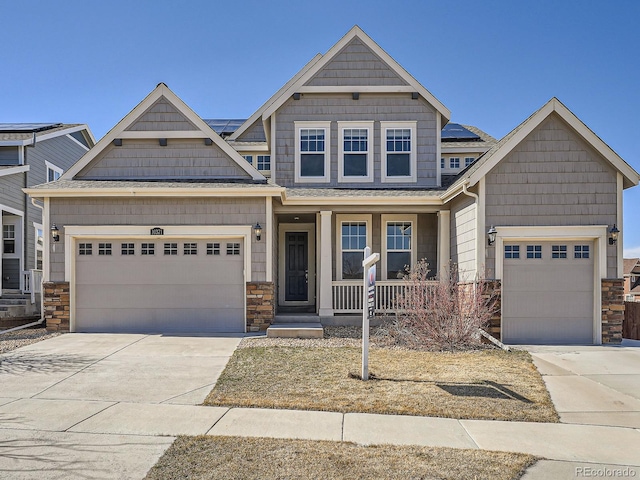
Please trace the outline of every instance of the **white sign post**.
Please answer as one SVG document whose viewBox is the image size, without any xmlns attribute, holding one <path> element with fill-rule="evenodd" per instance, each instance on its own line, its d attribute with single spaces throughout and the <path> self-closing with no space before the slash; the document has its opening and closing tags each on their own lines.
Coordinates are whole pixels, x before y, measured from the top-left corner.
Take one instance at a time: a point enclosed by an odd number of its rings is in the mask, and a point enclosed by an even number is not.
<svg viewBox="0 0 640 480">
<path fill-rule="evenodd" d="M 375 289 L 376 267 L 376 262 L 378 262 L 380 257 L 379 253 L 371 254 L 371 249 L 365 246 L 364 253 L 364 259 L 362 263 L 364 275 L 363 284 L 363 306 L 362 341 L 362 367 L 361 376 L 362 380 L 368 380 L 369 376 L 368 367 L 369 333 L 369 320 L 375 315 Z"/>
</svg>

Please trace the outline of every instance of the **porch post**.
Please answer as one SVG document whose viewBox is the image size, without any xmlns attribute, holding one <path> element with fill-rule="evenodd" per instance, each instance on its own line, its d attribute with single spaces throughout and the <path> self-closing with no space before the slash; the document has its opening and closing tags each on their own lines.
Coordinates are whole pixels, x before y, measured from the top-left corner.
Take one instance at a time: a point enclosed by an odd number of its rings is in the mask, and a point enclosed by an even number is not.
<svg viewBox="0 0 640 480">
<path fill-rule="evenodd" d="M 439 275 L 442 270 L 447 269 L 450 259 L 450 211 L 446 210 L 438 211 L 438 242 L 437 246 L 438 252 L 437 269 Z"/>
<path fill-rule="evenodd" d="M 320 240 L 318 243 L 320 250 L 319 273 L 319 281 L 320 285 L 319 294 L 319 316 L 334 316 L 333 308 L 332 287 L 332 246 L 331 229 L 332 211 L 320 211 Z"/>
</svg>

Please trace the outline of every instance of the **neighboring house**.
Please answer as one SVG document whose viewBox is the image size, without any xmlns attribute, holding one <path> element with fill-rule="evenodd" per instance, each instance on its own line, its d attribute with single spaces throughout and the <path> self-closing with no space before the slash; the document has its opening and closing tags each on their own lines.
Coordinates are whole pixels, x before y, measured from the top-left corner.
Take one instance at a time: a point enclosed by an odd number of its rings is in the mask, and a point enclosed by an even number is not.
<svg viewBox="0 0 640 480">
<path fill-rule="evenodd" d="M 636 301 L 640 302 L 640 258 L 634 258 L 632 259 L 624 259 L 623 267 L 624 291 L 625 301 Z"/>
<path fill-rule="evenodd" d="M 46 201 L 45 230 L 55 224 L 61 232 L 59 243 L 45 235 L 45 269 L 48 326 L 75 331 L 146 332 L 241 332 L 267 327 L 280 313 L 303 313 L 335 324 L 361 309 L 363 248 L 367 245 L 381 255 L 376 286 L 379 308 L 388 308 L 401 285 L 404 267 L 426 258 L 435 274 L 451 262 L 458 264 L 463 282 L 483 276 L 491 279 L 502 304 L 501 317 L 491 331 L 506 343 L 597 343 L 618 341 L 621 318 L 614 286 L 622 287 L 622 190 L 638 184 L 639 175 L 554 97 L 499 142 L 472 126 L 450 125 L 450 111 L 356 26 L 325 54 L 317 56 L 245 121 L 203 120 L 164 84 L 159 85 L 58 181 L 26 189 L 31 196 Z M 617 243 L 609 232 L 620 229 Z M 497 232 L 489 245 L 487 231 Z"/>
<path fill-rule="evenodd" d="M 2 251 L 0 258 L 2 275 L 0 281 L 3 294 L 10 290 L 25 292 L 30 289 L 30 280 L 34 269 L 39 280 L 43 261 L 43 215 L 42 204 L 38 207 L 33 205 L 27 194 L 22 191 L 23 188 L 56 180 L 94 145 L 95 141 L 87 126 L 56 123 L 0 123 L 0 208 L 2 212 Z"/>
</svg>

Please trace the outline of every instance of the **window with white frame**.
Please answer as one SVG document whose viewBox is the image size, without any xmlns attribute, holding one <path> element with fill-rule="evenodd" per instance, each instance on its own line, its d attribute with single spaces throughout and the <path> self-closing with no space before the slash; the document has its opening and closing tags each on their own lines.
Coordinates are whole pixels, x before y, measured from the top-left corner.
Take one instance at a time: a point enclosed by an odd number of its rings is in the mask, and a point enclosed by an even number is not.
<svg viewBox="0 0 640 480">
<path fill-rule="evenodd" d="M 445 167 L 445 159 L 443 156 L 441 159 L 441 163 L 440 165 L 441 169 L 444 169 Z"/>
<path fill-rule="evenodd" d="M 155 243 L 142 243 L 141 246 L 141 255 L 147 256 L 156 254 L 155 253 Z"/>
<path fill-rule="evenodd" d="M 354 280 L 363 278 L 363 271 L 362 262 L 364 258 L 364 248 L 370 244 L 371 234 L 371 215 L 365 214 L 357 215 L 336 215 L 337 228 L 338 232 L 337 239 L 336 271 L 338 280 Z"/>
<path fill-rule="evenodd" d="M 465 157 L 465 167 L 467 167 L 473 163 L 475 159 L 474 157 Z"/>
<path fill-rule="evenodd" d="M 3 230 L 3 253 L 7 254 L 11 254 L 16 253 L 16 233 L 14 224 L 6 224 L 2 226 Z"/>
<path fill-rule="evenodd" d="M 449 160 L 449 165 L 451 169 L 456 169 L 460 168 L 460 158 L 458 157 L 451 157 Z"/>
<path fill-rule="evenodd" d="M 257 157 L 256 168 L 260 171 L 267 171 L 271 170 L 270 159 L 270 155 L 258 155 Z"/>
<path fill-rule="evenodd" d="M 417 222 L 417 215 L 387 215 L 383 214 L 381 217 L 382 231 L 382 248 L 383 252 L 382 265 L 383 271 L 382 275 L 384 280 L 401 280 L 414 263 L 415 255 L 416 240 L 414 236 Z"/>
<path fill-rule="evenodd" d="M 249 164 L 253 164 L 253 156 L 251 155 L 243 155 L 243 157 Z"/>
<path fill-rule="evenodd" d="M 364 182 L 373 181 L 373 161 L 372 146 L 373 140 L 372 136 L 373 126 L 373 122 L 338 122 L 339 137 L 338 165 L 338 180 L 341 182 Z"/>
<path fill-rule="evenodd" d="M 60 168 L 45 160 L 45 164 L 47 169 L 47 182 L 52 182 L 59 179 L 62 174 L 63 174 L 63 170 Z"/>
<path fill-rule="evenodd" d="M 101 256 L 108 256 L 112 255 L 112 243 L 98 243 L 98 255 Z"/>
<path fill-rule="evenodd" d="M 416 122 L 381 122 L 382 164 L 381 180 L 388 183 L 393 182 L 415 182 L 417 178 L 416 127 Z"/>
<path fill-rule="evenodd" d="M 527 254 L 526 258 L 529 259 L 542 259 L 542 246 L 540 245 L 527 245 L 526 250 L 527 248 Z"/>
<path fill-rule="evenodd" d="M 588 259 L 589 257 L 589 249 L 590 251 L 589 245 L 575 245 L 574 248 L 574 258 L 577 259 Z"/>
<path fill-rule="evenodd" d="M 504 248 L 504 258 L 507 259 L 519 259 L 520 257 L 520 249 L 519 245 L 505 245 Z"/>
<path fill-rule="evenodd" d="M 44 242 L 44 238 L 43 234 L 44 230 L 42 225 L 34 223 L 35 237 L 35 270 L 43 270 L 43 260 Z"/>
<path fill-rule="evenodd" d="M 330 181 L 330 170 L 329 166 L 330 152 L 330 122 L 295 122 L 296 136 L 295 161 L 295 182 L 313 182 L 326 183 Z"/>
<path fill-rule="evenodd" d="M 566 259 L 567 257 L 567 246 L 565 245 L 552 245 L 552 259 Z"/>
</svg>

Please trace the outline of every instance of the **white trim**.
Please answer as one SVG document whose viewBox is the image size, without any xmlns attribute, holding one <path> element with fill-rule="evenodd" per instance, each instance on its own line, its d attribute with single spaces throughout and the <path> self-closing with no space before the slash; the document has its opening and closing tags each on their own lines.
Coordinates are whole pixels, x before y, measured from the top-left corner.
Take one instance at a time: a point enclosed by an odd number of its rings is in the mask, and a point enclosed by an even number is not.
<svg viewBox="0 0 640 480">
<path fill-rule="evenodd" d="M 79 141 L 70 134 L 67 134 L 66 137 L 70 140 L 75 143 L 86 151 L 88 151 L 90 148 L 85 145 Z"/>
<path fill-rule="evenodd" d="M 139 187 L 90 188 L 44 188 L 40 189 L 28 188 L 23 189 L 24 192 L 35 198 L 60 197 L 108 197 L 112 196 L 125 197 L 133 196 L 168 197 L 222 197 L 237 196 L 250 197 L 273 196 L 280 197 L 284 191 L 284 187 L 264 187 L 216 188 L 213 183 L 211 187 L 196 188 L 182 187 L 177 188 Z"/>
<path fill-rule="evenodd" d="M 332 272 L 332 211 L 327 211 L 321 210 L 316 217 L 316 221 L 319 226 L 319 234 L 320 240 L 317 245 L 319 246 L 316 256 L 319 268 L 318 276 L 317 299 L 317 311 L 320 316 L 334 316 L 333 305 Z"/>
<path fill-rule="evenodd" d="M 316 276 L 315 233 L 316 225 L 313 223 L 302 223 L 298 224 L 292 223 L 280 223 L 278 235 L 279 243 L 278 300 L 278 305 L 287 306 L 303 306 L 316 304 Z M 307 301 L 289 301 L 285 300 L 286 290 L 286 250 L 286 232 L 305 232 L 308 234 L 307 241 L 308 272 L 307 295 L 308 297 Z"/>
<path fill-rule="evenodd" d="M 170 103 L 196 127 L 204 138 L 208 138 L 254 180 L 265 180 L 266 178 L 252 166 L 245 161 L 240 154 L 216 133 L 213 129 L 163 83 L 161 83 L 103 137 L 100 141 L 65 173 L 61 178 L 67 180 L 72 179 L 87 166 L 112 143 L 114 139 L 121 138 L 127 128 L 137 121 L 141 115 L 159 99 L 163 97 Z M 170 132 L 152 132 L 160 138 L 167 138 Z M 150 132 L 143 135 L 150 135 Z"/>
<path fill-rule="evenodd" d="M 30 165 L 17 165 L 19 166 L 15 166 L 6 168 L 1 168 L 0 166 L 0 177 L 19 173 L 28 172 L 30 169 Z"/>
<path fill-rule="evenodd" d="M 49 170 L 59 174 L 59 175 L 58 179 L 64 173 L 62 168 L 58 167 L 50 162 L 45 160 L 46 172 L 46 178 L 45 183 L 48 183 L 57 180 L 55 177 L 54 180 L 49 180 Z"/>
<path fill-rule="evenodd" d="M 616 209 L 617 227 L 619 231 L 618 238 L 616 245 L 616 278 L 622 278 L 624 273 L 623 256 L 623 237 L 624 233 L 623 218 L 623 192 L 624 180 L 622 175 L 619 171 L 617 174 L 617 202 Z"/>
<path fill-rule="evenodd" d="M 272 157 L 272 161 L 270 175 L 271 180 L 275 185 L 276 181 L 276 169 L 277 167 L 276 163 L 277 149 L 277 142 L 271 142 L 271 148 L 270 153 Z M 277 134 L 276 129 L 277 118 L 275 116 L 269 121 L 270 127 L 270 138 L 275 139 Z"/>
<path fill-rule="evenodd" d="M 390 279 L 386 278 L 387 272 L 387 257 L 388 253 L 387 248 L 387 222 L 411 222 L 411 245 L 410 243 L 411 258 L 409 268 L 413 268 L 417 261 L 417 218 L 417 214 L 381 214 L 381 226 L 380 230 L 381 238 L 381 273 L 380 275 L 381 281 L 390 281 L 403 280 L 401 279 Z"/>
<path fill-rule="evenodd" d="M 503 279 L 504 260 L 503 251 L 505 241 L 550 241 L 554 240 L 565 241 L 575 241 L 588 240 L 594 242 L 594 274 L 593 285 L 594 291 L 593 314 L 593 344 L 602 344 L 601 291 L 601 280 L 607 277 L 607 244 L 608 226 L 550 226 L 536 227 L 532 226 L 522 227 L 496 227 L 497 232 L 495 244 L 495 279 Z M 501 317 L 501 325 L 503 320 Z"/>
<path fill-rule="evenodd" d="M 150 236 L 150 229 L 158 225 L 152 226 L 64 226 L 65 261 L 65 281 L 69 282 L 70 294 L 70 331 L 75 332 L 76 311 L 75 290 L 75 276 L 76 244 L 78 240 L 106 238 L 113 239 L 126 238 L 162 240 L 176 238 L 209 238 L 213 237 L 224 238 L 242 238 L 244 246 L 244 280 L 245 284 L 252 281 L 251 263 L 251 246 L 252 226 L 248 225 L 218 226 L 164 226 L 164 236 Z M 246 291 L 244 296 L 244 306 L 246 318 Z M 45 209 L 47 207 L 48 198 L 45 202 Z"/>
<path fill-rule="evenodd" d="M 436 186 L 441 188 L 442 184 L 442 170 L 441 165 L 442 149 L 441 140 L 442 120 L 440 116 L 436 116 L 436 179 Z"/>
<path fill-rule="evenodd" d="M 270 150 L 268 144 L 260 145 L 243 145 L 242 142 L 235 142 L 229 144 L 242 155 L 247 154 L 251 154 L 255 152 L 269 152 Z"/>
<path fill-rule="evenodd" d="M 24 216 L 24 212 L 20 210 L 0 204 L 0 211 L 5 211 L 14 215 L 20 216 L 22 217 Z"/>
<path fill-rule="evenodd" d="M 265 281 L 269 282 L 273 282 L 273 232 L 274 234 L 273 210 L 272 199 L 269 197 L 265 197 L 265 227 L 262 234 L 265 236 L 266 260 L 266 274 Z"/>
<path fill-rule="evenodd" d="M 417 182 L 417 121 L 398 121 L 394 122 L 380 121 L 380 128 L 381 162 L 381 183 L 413 183 Z M 392 152 L 387 152 L 386 143 L 386 133 L 388 129 L 409 129 L 411 133 L 411 149 L 409 153 L 410 165 L 410 175 L 406 176 L 387 176 L 387 154 Z"/>
<path fill-rule="evenodd" d="M 293 81 L 289 85 L 284 87 L 278 92 L 277 96 L 264 111 L 262 115 L 263 119 L 269 117 L 283 105 L 288 99 L 311 79 L 343 49 L 352 39 L 357 38 L 361 41 L 368 47 L 401 78 L 435 108 L 438 113 L 448 122 L 451 115 L 450 111 L 387 53 L 380 47 L 365 33 L 356 25 L 334 45 L 317 61 L 303 72 Z M 356 91 L 361 91 L 360 88 Z"/>
<path fill-rule="evenodd" d="M 343 280 L 342 275 L 342 227 L 342 222 L 366 222 L 366 240 L 365 245 L 367 246 L 371 245 L 372 239 L 372 214 L 336 214 L 336 240 L 335 238 L 336 245 L 336 280 Z"/>
<path fill-rule="evenodd" d="M 200 130 L 173 131 L 165 130 L 160 131 L 122 131 L 117 138 L 126 139 L 157 139 L 161 138 L 174 139 L 201 139 L 210 138 L 208 132 L 204 132 Z"/>
<path fill-rule="evenodd" d="M 441 152 L 444 154 L 455 154 L 476 153 L 475 158 L 476 158 L 490 149 L 490 147 L 461 147 L 449 146 L 445 143 L 446 144 L 441 145 Z"/>
<path fill-rule="evenodd" d="M 295 133 L 295 177 L 294 181 L 297 183 L 330 183 L 331 149 L 330 143 L 331 137 L 331 121 L 294 121 Z M 325 134 L 324 145 L 325 145 L 324 154 L 324 176 L 301 176 L 301 154 L 300 145 L 301 141 L 300 132 L 308 129 L 313 129 L 324 130 Z"/>
<path fill-rule="evenodd" d="M 438 241 L 437 248 L 438 252 L 437 267 L 438 274 L 443 278 L 445 278 L 440 273 L 449 268 L 450 260 L 450 241 L 451 243 L 450 235 L 450 220 L 450 210 L 442 210 L 437 213 L 438 217 Z"/>
<path fill-rule="evenodd" d="M 477 244 L 476 249 L 476 276 L 481 276 L 486 279 L 487 272 L 485 271 L 486 263 L 486 247 L 487 243 L 486 236 L 487 229 L 486 224 L 486 202 L 485 204 L 486 194 L 485 179 L 483 176 L 478 185 L 478 197 L 476 200 L 476 240 Z"/>
<path fill-rule="evenodd" d="M 46 131 L 40 132 L 36 132 L 36 145 L 39 142 L 58 137 L 67 135 L 79 131 L 86 130 L 90 138 L 91 142 L 95 145 L 96 141 L 92 133 L 86 123 L 72 127 L 65 128 L 62 130 L 57 130 L 54 132 L 46 133 Z M 26 146 L 33 145 L 33 132 L 23 132 L 30 135 L 28 139 L 20 140 L 16 140 L 0 141 L 0 146 Z M 86 146 L 82 145 L 86 150 Z"/>
<path fill-rule="evenodd" d="M 43 263 L 41 268 L 44 268 L 44 261 L 45 231 L 43 225 L 32 221 L 34 230 L 34 261 L 33 268 L 37 270 L 37 254 L 38 250 L 42 250 L 42 259 Z M 37 239 L 38 238 L 37 231 L 42 229 L 42 233 L 43 241 L 42 248 L 38 248 L 38 244 Z"/>
<path fill-rule="evenodd" d="M 50 227 L 50 198 L 44 198 L 43 201 L 43 217 L 42 215 L 44 231 L 44 251 L 45 253 L 43 261 L 43 282 L 49 282 L 51 277 L 50 274 L 51 240 Z"/>
<path fill-rule="evenodd" d="M 411 93 L 416 91 L 415 87 L 408 85 L 337 85 L 335 86 L 301 86 L 296 89 L 296 93 L 319 94 L 348 93 L 371 93 L 375 94 L 382 93 L 386 94 L 401 93 Z"/>
<path fill-rule="evenodd" d="M 374 143 L 374 121 L 338 121 L 338 182 L 345 183 L 350 183 L 373 182 L 374 178 L 373 143 Z M 366 153 L 367 176 L 344 176 L 344 130 L 346 129 L 362 129 L 367 131 L 367 151 L 358 153 Z"/>
</svg>

